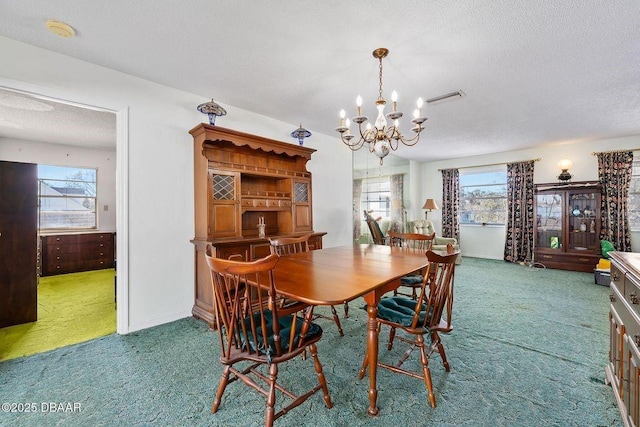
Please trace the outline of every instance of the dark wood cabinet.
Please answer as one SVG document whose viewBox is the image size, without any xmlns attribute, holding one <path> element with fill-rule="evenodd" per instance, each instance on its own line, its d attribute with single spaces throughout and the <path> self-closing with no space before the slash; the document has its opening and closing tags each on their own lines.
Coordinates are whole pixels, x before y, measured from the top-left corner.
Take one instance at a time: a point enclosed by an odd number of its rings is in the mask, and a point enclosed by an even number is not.
<svg viewBox="0 0 640 427">
<path fill-rule="evenodd" d="M 42 236 L 41 240 L 42 260 L 42 275 L 45 276 L 110 268 L 114 268 L 115 250 L 115 233 L 83 233 L 81 234 L 62 234 Z"/>
<path fill-rule="evenodd" d="M 563 185 L 555 184 L 536 184 L 535 209 L 536 219 L 534 236 L 535 240 L 535 262 L 540 263 L 547 267 L 575 271 L 592 272 L 595 268 L 601 255 L 599 235 L 601 222 L 600 213 L 601 194 L 600 187 L 597 183 L 589 182 L 577 182 Z"/>
<path fill-rule="evenodd" d="M 37 165 L 33 164 L 1 161 L 0 166 L 0 327 L 8 326 L 37 321 Z"/>
<path fill-rule="evenodd" d="M 625 426 L 630 427 L 640 425 L 640 254 L 624 252 L 611 252 L 610 313 L 610 336 L 609 359 L 605 369 L 607 383 L 611 385 Z"/>
<path fill-rule="evenodd" d="M 207 247 L 211 245 L 217 257 L 247 261 L 264 257 L 270 253 L 268 237 L 293 236 L 311 232 L 310 246 L 313 250 L 322 248 L 322 238 L 325 233 L 313 231 L 311 183 L 312 175 L 305 167 L 315 149 L 278 141 L 206 124 L 200 124 L 190 131 L 194 142 L 194 169 L 195 235 L 194 239 L 196 272 L 195 283 L 195 301 L 192 314 L 214 326 L 214 320 L 210 274 L 204 256 Z M 258 223 L 265 223 L 265 236 L 260 237 Z"/>
</svg>

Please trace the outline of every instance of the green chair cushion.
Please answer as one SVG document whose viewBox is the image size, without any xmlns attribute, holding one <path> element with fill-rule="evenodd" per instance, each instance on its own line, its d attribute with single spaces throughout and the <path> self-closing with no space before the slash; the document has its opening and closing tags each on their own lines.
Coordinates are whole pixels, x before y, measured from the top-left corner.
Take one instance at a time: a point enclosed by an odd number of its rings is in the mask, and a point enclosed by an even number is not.
<svg viewBox="0 0 640 427">
<path fill-rule="evenodd" d="M 273 319 L 271 311 L 267 310 L 265 316 L 268 340 L 268 346 L 265 345 L 262 334 L 262 329 L 260 325 L 260 313 L 254 313 L 254 320 L 256 323 L 257 343 L 251 332 L 250 325 L 250 320 L 247 316 L 244 321 L 249 334 L 249 344 L 252 350 L 260 354 L 276 354 L 273 334 L 272 329 Z M 289 336 L 293 320 L 293 314 L 279 318 L 281 351 L 286 353 L 289 349 Z M 317 323 L 311 323 L 306 335 L 307 340 L 322 335 L 322 329 Z M 296 321 L 296 328 L 294 342 L 298 342 L 300 331 L 304 322 L 304 318 L 298 317 Z M 246 348 L 246 343 L 243 335 L 243 348 Z M 242 326 L 238 325 L 239 329 Z"/>
<path fill-rule="evenodd" d="M 409 276 L 405 276 L 401 278 L 401 285 L 407 286 L 411 286 L 420 285 L 423 281 L 423 276 L 421 275 L 413 275 Z"/>
<path fill-rule="evenodd" d="M 415 311 L 416 301 L 402 296 L 392 296 L 394 297 L 382 298 L 378 305 L 378 317 L 385 320 L 400 324 L 407 327 L 411 326 L 412 321 Z M 421 323 L 422 322 L 426 313 L 426 305 L 422 304 L 421 310 L 419 318 Z"/>
<path fill-rule="evenodd" d="M 602 255 L 604 258 L 609 259 L 610 257 L 608 253 L 616 250 L 612 243 L 612 242 L 605 240 L 601 240 L 601 247 Z"/>
</svg>

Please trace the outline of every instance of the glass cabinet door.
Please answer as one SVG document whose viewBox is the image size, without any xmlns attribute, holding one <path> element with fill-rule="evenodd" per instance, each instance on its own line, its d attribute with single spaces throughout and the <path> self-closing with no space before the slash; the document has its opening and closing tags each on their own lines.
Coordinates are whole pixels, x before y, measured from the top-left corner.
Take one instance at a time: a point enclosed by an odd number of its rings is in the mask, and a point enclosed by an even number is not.
<svg viewBox="0 0 640 427">
<path fill-rule="evenodd" d="M 559 193 L 546 193 L 536 195 L 536 219 L 537 223 L 536 230 L 536 247 L 542 249 L 555 250 L 562 251 L 562 241 L 563 205 L 564 207 L 563 193 Z"/>
<path fill-rule="evenodd" d="M 584 192 L 568 192 L 568 210 L 567 214 L 568 220 L 568 232 L 569 240 L 567 249 L 573 251 L 586 251 L 593 252 L 599 244 L 597 229 L 596 225 L 598 221 L 596 209 L 598 209 L 596 197 L 596 193 Z"/>
</svg>

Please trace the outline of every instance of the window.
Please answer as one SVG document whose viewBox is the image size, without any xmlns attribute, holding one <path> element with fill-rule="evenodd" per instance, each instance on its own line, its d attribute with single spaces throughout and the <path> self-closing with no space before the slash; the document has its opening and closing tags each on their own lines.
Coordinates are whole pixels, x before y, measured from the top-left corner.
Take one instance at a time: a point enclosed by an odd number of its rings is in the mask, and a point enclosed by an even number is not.
<svg viewBox="0 0 640 427">
<path fill-rule="evenodd" d="M 85 229 L 96 228 L 97 224 L 96 215 L 96 182 L 97 170 L 95 169 L 38 165 L 39 199 L 39 229 Z"/>
<path fill-rule="evenodd" d="M 370 216 L 376 217 L 390 218 L 390 202 L 391 198 L 390 189 L 390 179 L 387 175 L 386 177 L 380 177 L 363 179 L 361 197 L 361 213 L 363 210 L 372 211 Z"/>
<path fill-rule="evenodd" d="M 640 160 L 635 158 L 640 157 L 640 153 L 634 151 L 634 158 L 632 166 L 632 176 L 629 188 L 628 208 L 629 226 L 632 231 L 640 231 Z"/>
<path fill-rule="evenodd" d="M 506 170 L 501 171 L 496 171 L 477 173 L 460 174 L 460 218 L 461 224 L 492 224 L 500 225 L 506 223 L 506 197 L 507 185 Z"/>
</svg>

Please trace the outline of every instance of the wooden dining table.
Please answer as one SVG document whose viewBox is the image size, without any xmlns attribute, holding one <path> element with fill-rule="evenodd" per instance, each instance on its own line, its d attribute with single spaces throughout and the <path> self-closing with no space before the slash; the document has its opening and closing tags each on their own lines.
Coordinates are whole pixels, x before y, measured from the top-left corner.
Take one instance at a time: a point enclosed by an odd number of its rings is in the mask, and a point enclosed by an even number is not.
<svg viewBox="0 0 640 427">
<path fill-rule="evenodd" d="M 279 293 L 287 297 L 313 305 L 339 305 L 362 296 L 367 304 L 368 319 L 367 324 L 367 341 L 369 384 L 368 394 L 369 400 L 368 414 L 373 416 L 378 415 L 376 378 L 378 354 L 377 305 L 384 294 L 397 288 L 400 284 L 400 278 L 427 266 L 427 259 L 425 255 L 412 253 L 403 248 L 378 245 L 355 244 L 355 245 L 325 248 L 281 257 L 274 270 L 276 286 Z"/>
</svg>

